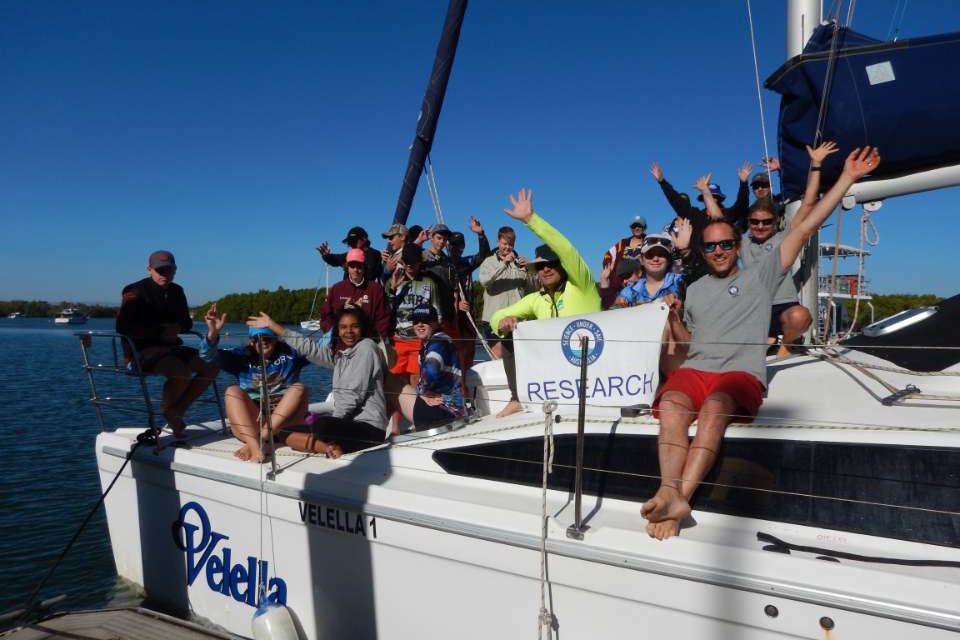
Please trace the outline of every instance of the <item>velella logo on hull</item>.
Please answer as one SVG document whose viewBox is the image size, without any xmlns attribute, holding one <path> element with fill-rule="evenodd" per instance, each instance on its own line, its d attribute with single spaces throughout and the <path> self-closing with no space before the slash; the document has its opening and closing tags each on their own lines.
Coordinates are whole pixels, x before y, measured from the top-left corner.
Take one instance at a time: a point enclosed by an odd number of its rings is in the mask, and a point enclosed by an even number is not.
<svg viewBox="0 0 960 640">
<path fill-rule="evenodd" d="M 246 557 L 246 563 L 231 564 L 232 548 L 222 545 L 218 556 L 214 553 L 219 543 L 224 540 L 229 540 L 229 536 L 213 530 L 207 513 L 199 503 L 191 501 L 182 506 L 172 528 L 173 539 L 178 548 L 185 553 L 187 565 L 187 584 L 192 585 L 199 575 L 204 571 L 207 584 L 210 589 L 253 607 L 257 607 L 257 595 L 258 585 L 261 580 L 265 581 L 267 601 L 279 604 L 286 604 L 287 587 L 284 580 L 277 577 L 269 578 L 269 562 L 252 556 Z"/>
</svg>

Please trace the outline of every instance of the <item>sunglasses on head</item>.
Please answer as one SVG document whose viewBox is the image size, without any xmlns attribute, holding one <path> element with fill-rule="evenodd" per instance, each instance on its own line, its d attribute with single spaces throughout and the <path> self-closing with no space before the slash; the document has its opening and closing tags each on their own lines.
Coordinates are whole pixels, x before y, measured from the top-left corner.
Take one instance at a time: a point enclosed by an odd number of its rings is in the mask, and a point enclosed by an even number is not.
<svg viewBox="0 0 960 640">
<path fill-rule="evenodd" d="M 559 262 L 541 262 L 535 264 L 535 268 L 537 272 L 538 272 L 545 268 L 550 268 L 556 270 L 559 266 Z"/>
<path fill-rule="evenodd" d="M 773 218 L 766 218 L 762 219 L 754 218 L 749 218 L 748 221 L 750 225 L 757 226 L 769 226 L 773 224 L 775 219 Z"/>
<path fill-rule="evenodd" d="M 736 245 L 736 241 L 733 239 L 726 239 L 724 240 L 708 242 L 703 242 L 702 245 L 703 252 L 707 254 L 715 252 L 718 247 L 725 251 L 731 251 Z"/>
<path fill-rule="evenodd" d="M 652 247 L 662 247 L 668 251 L 672 249 L 672 243 L 662 238 L 650 238 L 648 237 L 644 244 L 644 250 L 648 249 Z"/>
</svg>

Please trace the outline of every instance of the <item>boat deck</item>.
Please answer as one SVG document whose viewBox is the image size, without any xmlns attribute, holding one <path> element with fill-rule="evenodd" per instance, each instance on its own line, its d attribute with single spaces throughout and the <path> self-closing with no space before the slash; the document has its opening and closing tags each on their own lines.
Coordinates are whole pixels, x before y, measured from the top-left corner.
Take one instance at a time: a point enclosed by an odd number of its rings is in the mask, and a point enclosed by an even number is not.
<svg viewBox="0 0 960 640">
<path fill-rule="evenodd" d="M 235 637 L 157 612 L 139 608 L 86 611 L 58 614 L 37 622 L 13 629 L 0 635 L 5 640 L 52 640 L 56 639 L 75 640 L 185 640 L 231 639 Z"/>
</svg>

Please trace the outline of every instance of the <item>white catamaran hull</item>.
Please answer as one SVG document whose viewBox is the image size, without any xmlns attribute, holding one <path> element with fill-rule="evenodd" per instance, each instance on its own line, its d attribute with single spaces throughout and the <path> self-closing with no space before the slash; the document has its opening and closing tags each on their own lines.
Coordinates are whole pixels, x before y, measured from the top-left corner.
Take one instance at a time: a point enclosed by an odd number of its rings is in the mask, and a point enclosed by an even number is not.
<svg viewBox="0 0 960 640">
<path fill-rule="evenodd" d="M 139 450 L 106 501 L 108 523 L 119 575 L 144 587 L 151 597 L 192 612 L 237 634 L 249 637 L 255 599 L 250 591 L 265 572 L 268 596 L 282 598 L 294 613 L 306 638 L 534 637 L 540 605 L 540 489 L 452 476 L 415 468 L 424 458 L 423 448 L 386 447 L 334 461 L 290 456 L 276 480 L 260 482 L 265 469 L 230 459 L 235 444 L 208 427 L 193 450 Z M 572 518 L 569 494 L 550 490 L 547 510 L 549 514 L 547 607 L 555 613 L 559 637 L 631 637 L 641 633 L 672 634 L 677 637 L 822 638 L 828 626 L 852 638 L 945 638 L 960 628 L 957 613 L 937 609 L 957 588 L 954 569 L 942 569 L 954 576 L 954 585 L 906 574 L 763 551 L 754 539 L 757 529 L 806 542 L 841 541 L 855 548 L 866 536 L 696 512 L 694 534 L 661 543 L 646 537 L 636 502 L 585 497 L 585 511 L 598 510 L 584 541 L 570 540 L 564 533 Z M 98 438 L 98 462 L 104 487 L 115 476 L 135 434 L 121 430 Z M 944 548 L 921 544 L 927 553 L 944 557 Z M 896 602 L 876 598 L 877 591 L 898 594 Z M 895 553 L 899 545 L 891 540 L 887 552 Z M 924 595 L 939 594 L 931 604 Z"/>
</svg>

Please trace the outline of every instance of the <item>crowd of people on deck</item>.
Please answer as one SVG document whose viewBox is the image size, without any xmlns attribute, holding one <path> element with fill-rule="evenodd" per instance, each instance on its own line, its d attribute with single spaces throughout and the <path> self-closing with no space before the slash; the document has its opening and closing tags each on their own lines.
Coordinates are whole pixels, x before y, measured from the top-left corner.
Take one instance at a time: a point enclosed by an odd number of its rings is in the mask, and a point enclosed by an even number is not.
<svg viewBox="0 0 960 640">
<path fill-rule="evenodd" d="M 867 147 L 850 151 L 838 181 L 820 196 L 820 166 L 838 147 L 829 141 L 808 150 L 811 169 L 801 206 L 786 225 L 782 198 L 771 191 L 770 177 L 780 169 L 774 158 L 764 160 L 765 170 L 752 176 L 749 162 L 738 168 L 738 194 L 732 206 L 708 173 L 695 182 L 699 207 L 667 181 L 658 162 L 649 167 L 675 216 L 660 231 L 649 233 L 646 219 L 638 214 L 628 221 L 629 233 L 601 256 L 599 284 L 575 245 L 534 210 L 531 190 L 520 189 L 504 212 L 543 241 L 528 260 L 517 251 L 515 228 L 501 225 L 493 248 L 477 218 L 466 221 L 477 242 L 477 252 L 466 256 L 466 236 L 440 223 L 424 228 L 393 223 L 381 235 L 387 246 L 376 251 L 363 227 L 352 227 L 343 240 L 348 251 L 334 254 L 326 241 L 317 248 L 326 263 L 343 269 L 343 280 L 330 288 L 321 308 L 322 340 L 284 327 L 262 312 L 248 318 L 249 340 L 242 348 L 220 348 L 219 337 L 227 318 L 212 305 L 205 317 L 207 328 L 199 349 L 186 348 L 177 335 L 192 328 L 184 290 L 173 282 L 177 267 L 172 252 L 160 250 L 148 256 L 148 277 L 125 287 L 116 329 L 134 344 L 126 359 L 131 370 L 166 376 L 161 410 L 176 440 L 183 439 L 185 411 L 221 369 L 237 379 L 225 392 L 226 413 L 233 433 L 243 444 L 235 454 L 242 460 L 263 461 L 275 443 L 332 457 L 378 444 L 404 426 L 423 431 L 468 415 L 464 378 L 480 340 L 492 358 L 502 359 L 511 396 L 498 418 L 524 410 L 517 393 L 514 329 L 523 321 L 577 315 L 661 301 L 669 310 L 653 414 L 659 421 L 660 489 L 642 508 L 649 535 L 661 539 L 677 535 L 694 491 L 715 461 L 724 430 L 733 421 L 749 422 L 758 412 L 766 390 L 766 355 L 789 356 L 813 321 L 808 310 L 798 302 L 798 279 L 791 270 L 806 242 L 819 229 L 852 184 L 879 165 L 879 150 Z M 309 363 L 333 369 L 333 411 L 318 417 L 308 413 L 309 393 L 299 374 Z M 474 272 L 483 290 L 483 314 L 476 314 L 472 304 Z M 688 428 L 697 420 L 696 436 L 688 438 Z"/>
</svg>

